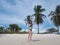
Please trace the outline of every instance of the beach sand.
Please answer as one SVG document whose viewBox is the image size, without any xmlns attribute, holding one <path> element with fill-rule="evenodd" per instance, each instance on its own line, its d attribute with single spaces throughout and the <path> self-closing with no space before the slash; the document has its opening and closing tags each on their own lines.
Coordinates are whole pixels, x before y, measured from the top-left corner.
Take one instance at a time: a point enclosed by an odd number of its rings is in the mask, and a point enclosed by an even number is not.
<svg viewBox="0 0 60 45">
<path fill-rule="evenodd" d="M 33 34 L 32 41 L 28 41 L 28 37 L 27 39 L 28 35 L 29 34 L 0 34 L 0 45 L 60 45 L 60 35 L 54 34 Z"/>
</svg>

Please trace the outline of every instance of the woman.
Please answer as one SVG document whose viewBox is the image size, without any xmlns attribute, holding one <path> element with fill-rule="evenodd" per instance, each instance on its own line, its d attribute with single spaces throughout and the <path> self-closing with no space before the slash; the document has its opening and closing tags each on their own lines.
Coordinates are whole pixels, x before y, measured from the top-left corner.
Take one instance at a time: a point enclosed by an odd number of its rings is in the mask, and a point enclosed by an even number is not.
<svg viewBox="0 0 60 45">
<path fill-rule="evenodd" d="M 26 24 L 29 28 L 29 32 L 28 30 L 29 33 L 28 38 L 30 40 L 32 40 L 32 21 L 30 17 L 31 16 L 27 16 L 27 20 Z"/>
<path fill-rule="evenodd" d="M 30 14 L 29 17 L 28 15 L 26 20 L 25 18 L 25 22 L 28 27 L 29 27 L 29 31 L 27 32 L 29 32 L 28 39 L 31 40 L 32 40 L 32 24 L 33 26 Z"/>
<path fill-rule="evenodd" d="M 28 39 L 31 40 L 32 40 L 32 21 L 31 21 L 28 23 L 29 27 L 29 31 L 27 32 L 29 32 Z"/>
</svg>

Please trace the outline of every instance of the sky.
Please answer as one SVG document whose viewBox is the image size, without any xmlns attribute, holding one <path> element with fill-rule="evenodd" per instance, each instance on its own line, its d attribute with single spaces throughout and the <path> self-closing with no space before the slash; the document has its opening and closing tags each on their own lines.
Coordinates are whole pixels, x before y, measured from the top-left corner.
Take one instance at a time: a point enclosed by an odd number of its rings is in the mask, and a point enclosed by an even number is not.
<svg viewBox="0 0 60 45">
<path fill-rule="evenodd" d="M 24 19 L 25 19 L 27 15 L 31 15 L 34 14 L 34 6 L 37 5 L 41 5 L 43 9 L 44 7 L 45 11 L 42 13 L 46 15 L 46 18 L 44 19 L 44 23 L 39 25 L 41 26 L 38 28 L 40 28 L 40 32 L 43 32 L 50 28 L 56 28 L 52 21 L 51 21 L 49 16 L 48 18 L 48 14 L 52 11 L 54 11 L 57 5 L 60 5 L 60 0 L 0 0 L 0 26 L 8 27 L 9 24 L 17 24 L 24 30 L 28 30 L 28 28 L 25 23 Z M 33 32 L 37 32 L 37 25 L 35 23 L 33 27 Z"/>
</svg>

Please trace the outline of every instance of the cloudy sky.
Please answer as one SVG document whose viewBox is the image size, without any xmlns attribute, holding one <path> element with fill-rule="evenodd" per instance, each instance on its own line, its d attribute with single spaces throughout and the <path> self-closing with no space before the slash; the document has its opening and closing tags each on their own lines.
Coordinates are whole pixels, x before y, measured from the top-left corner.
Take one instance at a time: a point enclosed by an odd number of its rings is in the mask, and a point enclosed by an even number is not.
<svg viewBox="0 0 60 45">
<path fill-rule="evenodd" d="M 24 19 L 25 19 L 27 15 L 31 15 L 34 14 L 34 10 L 33 9 L 35 5 L 42 5 L 42 8 L 46 8 L 44 9 L 47 10 L 42 13 L 45 14 L 47 16 L 44 20 L 44 22 L 41 26 L 40 24 L 40 32 L 42 32 L 49 28 L 55 27 L 53 23 L 51 22 L 49 17 L 48 16 L 48 15 L 50 12 L 55 10 L 56 6 L 60 4 L 60 0 L 0 0 L 0 27 L 2 25 L 6 27 L 8 27 L 9 24 L 14 24 L 15 23 L 19 25 L 19 26 L 23 28 L 23 30 L 27 30 L 27 26 L 25 24 Z M 35 31 L 36 33 L 37 29 L 37 25 L 35 24 L 33 27 L 33 31 Z"/>
</svg>

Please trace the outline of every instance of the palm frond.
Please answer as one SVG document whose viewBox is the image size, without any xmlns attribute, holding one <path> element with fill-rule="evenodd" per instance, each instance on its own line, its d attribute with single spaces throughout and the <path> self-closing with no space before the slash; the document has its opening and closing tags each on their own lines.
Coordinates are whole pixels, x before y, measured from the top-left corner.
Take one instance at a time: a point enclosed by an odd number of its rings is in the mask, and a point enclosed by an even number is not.
<svg viewBox="0 0 60 45">
<path fill-rule="evenodd" d="M 56 13 L 53 11 L 52 10 L 48 16 L 54 15 Z"/>
<path fill-rule="evenodd" d="M 40 14 L 41 17 L 45 18 L 46 16 L 44 14 Z"/>
<path fill-rule="evenodd" d="M 40 13 L 41 12 L 45 11 L 45 9 L 40 9 Z"/>
</svg>

